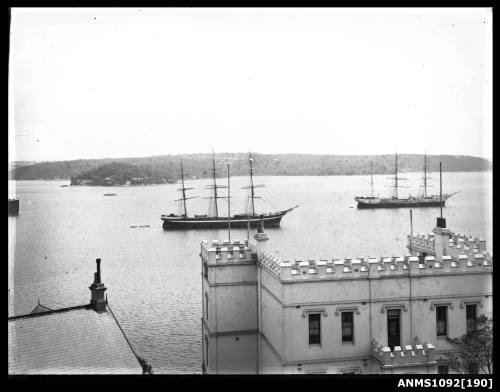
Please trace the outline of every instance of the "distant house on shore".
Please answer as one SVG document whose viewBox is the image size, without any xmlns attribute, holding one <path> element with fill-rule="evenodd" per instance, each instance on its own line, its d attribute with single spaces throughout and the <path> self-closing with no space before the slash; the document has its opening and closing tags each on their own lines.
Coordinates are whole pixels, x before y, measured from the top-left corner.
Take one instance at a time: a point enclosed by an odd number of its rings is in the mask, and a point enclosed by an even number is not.
<svg viewBox="0 0 500 392">
<path fill-rule="evenodd" d="M 90 287 L 91 295 L 90 303 L 77 306 L 53 310 L 39 303 L 31 313 L 8 318 L 8 375 L 57 374 L 142 374 L 151 370 L 144 370 L 140 361 L 145 362 L 136 355 L 125 334 L 110 308 L 104 293 L 107 289 L 101 281 L 100 268 L 100 259 L 97 259 L 97 271 L 94 275 L 94 281 Z"/>
</svg>

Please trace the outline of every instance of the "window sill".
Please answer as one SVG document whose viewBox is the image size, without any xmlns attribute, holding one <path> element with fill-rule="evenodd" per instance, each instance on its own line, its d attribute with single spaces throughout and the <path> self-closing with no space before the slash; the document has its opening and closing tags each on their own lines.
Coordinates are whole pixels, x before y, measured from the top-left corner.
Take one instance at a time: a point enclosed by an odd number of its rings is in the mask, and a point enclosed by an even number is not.
<svg viewBox="0 0 500 392">
<path fill-rule="evenodd" d="M 309 347 L 321 347 L 321 344 L 315 343 L 317 344 L 309 344 Z"/>
<path fill-rule="evenodd" d="M 448 336 L 437 336 L 437 339 L 442 340 L 447 340 L 448 338 Z"/>
<path fill-rule="evenodd" d="M 354 342 L 350 341 L 346 341 L 341 343 L 344 345 L 350 345 L 354 346 Z"/>
</svg>

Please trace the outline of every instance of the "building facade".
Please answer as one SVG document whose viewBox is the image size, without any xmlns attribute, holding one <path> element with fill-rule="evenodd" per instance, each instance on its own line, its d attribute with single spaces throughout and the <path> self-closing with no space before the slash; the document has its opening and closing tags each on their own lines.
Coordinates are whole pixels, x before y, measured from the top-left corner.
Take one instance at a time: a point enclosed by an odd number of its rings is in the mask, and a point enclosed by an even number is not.
<svg viewBox="0 0 500 392">
<path fill-rule="evenodd" d="M 457 235 L 446 228 L 444 219 L 438 218 L 438 224 L 431 235 L 408 236 L 409 255 L 397 257 L 377 257 L 295 261 L 282 261 L 266 252 L 267 235 L 262 228 L 251 241 L 201 242 L 202 289 L 203 311 L 202 324 L 203 372 L 212 374 L 237 373 L 267 373 L 394 374 L 408 373 L 419 374 L 446 373 L 449 369 L 443 355 L 452 349 L 446 339 L 461 336 L 474 326 L 474 320 L 481 314 L 492 315 L 492 257 L 486 250 L 484 240 Z"/>
</svg>

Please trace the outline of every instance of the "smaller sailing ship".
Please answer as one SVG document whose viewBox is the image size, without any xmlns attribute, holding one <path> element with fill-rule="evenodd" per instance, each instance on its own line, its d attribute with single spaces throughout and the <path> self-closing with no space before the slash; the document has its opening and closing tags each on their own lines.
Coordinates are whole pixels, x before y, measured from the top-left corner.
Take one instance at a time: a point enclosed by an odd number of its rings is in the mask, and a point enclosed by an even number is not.
<svg viewBox="0 0 500 392">
<path fill-rule="evenodd" d="M 370 163 L 371 181 L 371 196 L 359 197 L 355 197 L 355 199 L 358 203 L 356 207 L 361 209 L 382 208 L 394 208 L 417 207 L 427 207 L 444 206 L 448 198 L 457 193 L 437 195 L 427 195 L 428 180 L 426 154 L 424 154 L 424 161 L 423 194 L 417 197 L 409 196 L 406 198 L 400 198 L 398 195 L 398 188 L 402 187 L 399 183 L 400 180 L 407 180 L 398 176 L 398 165 L 397 154 L 396 152 L 395 161 L 394 186 L 394 195 L 390 198 L 385 198 L 375 197 L 373 193 L 373 175 L 372 162 Z"/>
<path fill-rule="evenodd" d="M 112 193 L 108 192 L 109 193 L 106 193 L 102 196 L 116 196 L 116 193 Z"/>
<path fill-rule="evenodd" d="M 194 188 L 186 188 L 184 182 L 184 173 L 181 159 L 181 183 L 182 187 L 178 189 L 182 194 L 182 198 L 175 200 L 182 202 L 181 206 L 182 212 L 177 214 L 160 215 L 164 229 L 200 229 L 227 228 L 230 220 L 231 227 L 257 227 L 262 220 L 267 227 L 279 227 L 282 217 L 298 206 L 293 207 L 288 209 L 274 212 L 260 213 L 256 213 L 254 199 L 258 198 L 255 195 L 255 188 L 265 186 L 263 185 L 254 185 L 253 180 L 253 159 L 250 154 L 249 160 L 250 170 L 250 185 L 243 189 L 250 189 L 251 208 L 250 212 L 242 214 L 236 214 L 233 216 L 220 216 L 217 199 L 226 199 L 229 204 L 229 197 L 220 196 L 217 191 L 220 188 L 228 188 L 225 186 L 218 185 L 216 181 L 216 173 L 214 154 L 212 154 L 213 169 L 213 185 L 207 186 L 213 190 L 213 196 L 208 197 L 213 201 L 213 213 L 210 214 L 189 216 L 187 211 L 186 200 L 197 197 L 186 197 L 186 191 Z"/>
</svg>

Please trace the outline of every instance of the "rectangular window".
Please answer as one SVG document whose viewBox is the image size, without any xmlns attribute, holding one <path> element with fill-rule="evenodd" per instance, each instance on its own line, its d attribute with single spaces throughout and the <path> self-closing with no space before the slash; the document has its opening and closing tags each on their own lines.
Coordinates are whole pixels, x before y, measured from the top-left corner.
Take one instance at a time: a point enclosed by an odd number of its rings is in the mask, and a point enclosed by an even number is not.
<svg viewBox="0 0 500 392">
<path fill-rule="evenodd" d="M 315 313 L 313 314 L 309 314 L 309 344 L 321 344 L 320 325 L 320 320 L 321 314 L 319 313 Z"/>
<path fill-rule="evenodd" d="M 438 367 L 437 365 L 438 374 L 448 374 L 449 372 L 449 366 L 447 365 L 439 365 Z"/>
<path fill-rule="evenodd" d="M 393 350 L 395 346 L 400 346 L 401 342 L 401 324 L 400 309 L 387 309 L 387 324 L 388 342 L 388 346 Z"/>
<path fill-rule="evenodd" d="M 436 306 L 436 314 L 437 336 L 447 336 L 447 306 Z"/>
<path fill-rule="evenodd" d="M 353 329 L 353 316 L 354 312 L 350 311 L 348 312 L 342 312 L 342 342 L 353 342 L 353 338 L 354 334 Z"/>
<path fill-rule="evenodd" d="M 477 311 L 477 306 L 476 304 L 472 304 L 470 305 L 466 305 L 466 319 L 467 333 L 474 331 L 476 329 Z"/>
</svg>

